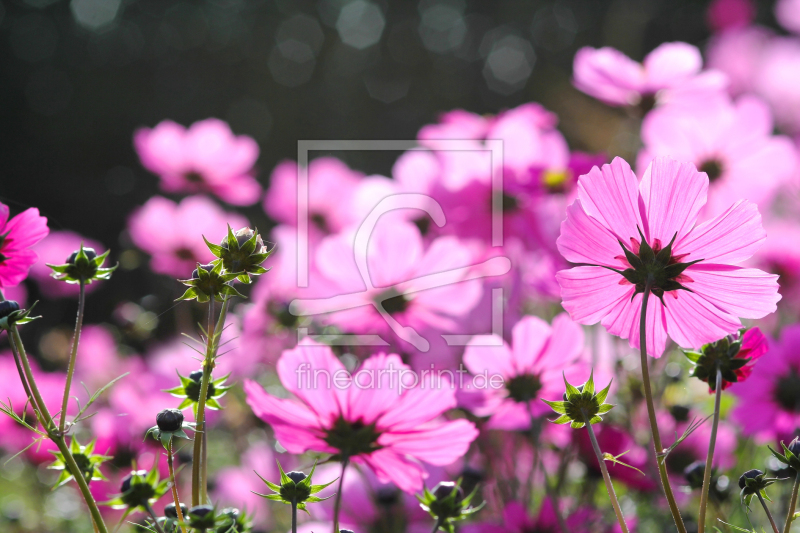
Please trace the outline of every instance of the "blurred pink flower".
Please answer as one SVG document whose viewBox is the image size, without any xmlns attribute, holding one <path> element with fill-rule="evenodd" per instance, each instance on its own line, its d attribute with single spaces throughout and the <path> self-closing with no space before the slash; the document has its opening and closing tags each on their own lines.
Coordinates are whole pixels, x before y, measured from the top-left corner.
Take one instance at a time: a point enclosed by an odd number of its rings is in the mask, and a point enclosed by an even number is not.
<svg viewBox="0 0 800 533">
<path fill-rule="evenodd" d="M 194 193 L 203 192 L 213 194 L 230 204 L 239 205 L 250 205 L 258 201 L 261 194 L 261 187 L 253 176 L 254 168 L 260 150 L 254 140 L 246 136 L 235 136 L 225 122 L 212 118 L 197 122 L 187 129 L 180 125 L 168 120 L 162 122 L 152 129 L 143 128 L 135 131 L 134 144 L 143 166 L 161 178 L 161 188 L 166 192 Z"/>
<path fill-rule="evenodd" d="M 778 0 L 774 5 L 775 15 L 779 23 L 788 30 L 795 33 L 800 33 L 800 1 L 796 0 Z"/>
<path fill-rule="evenodd" d="M 784 136 L 774 136 L 772 115 L 766 103 L 754 96 L 741 96 L 736 103 L 722 102 L 692 110 L 679 106 L 663 106 L 649 113 L 643 121 L 642 130 L 643 147 L 637 159 L 638 172 L 643 171 L 654 157 L 668 156 L 681 161 L 694 163 L 698 170 L 707 174 L 710 182 L 708 200 L 705 209 L 711 215 L 719 214 L 739 198 L 746 198 L 766 210 L 782 186 L 796 175 L 798 160 L 796 150 L 791 140 Z"/>
<path fill-rule="evenodd" d="M 753 259 L 754 265 L 779 276 L 779 283 L 783 297 L 779 304 L 779 309 L 783 309 L 791 312 L 795 318 L 800 317 L 800 228 L 794 220 L 773 219 L 766 222 L 767 238 L 763 247 Z"/>
<path fill-rule="evenodd" d="M 761 439 L 777 441 L 781 439 L 792 440 L 800 428 L 800 348 L 800 325 L 794 324 L 784 328 L 778 341 L 770 343 L 769 351 L 761 357 L 758 365 L 754 367 L 748 380 L 734 387 L 732 391 L 738 398 L 737 405 L 732 414 L 733 420 L 737 422 L 745 435 L 755 435 Z"/>
<path fill-rule="evenodd" d="M 46 264 L 64 264 L 72 252 L 80 248 L 82 242 L 86 248 L 92 248 L 99 254 L 105 252 L 106 248 L 100 243 L 92 239 L 85 238 L 73 231 L 54 231 L 31 248 L 39 255 L 40 260 L 33 265 L 30 272 L 31 276 L 38 284 L 43 294 L 52 298 L 63 297 L 77 297 L 79 290 L 79 286 L 54 279 L 51 275 L 53 271 Z M 99 287 L 101 283 L 94 283 L 84 286 L 87 293 Z"/>
<path fill-rule="evenodd" d="M 777 37 L 770 40 L 760 56 L 757 71 L 753 73 L 755 92 L 767 100 L 772 107 L 776 121 L 781 128 L 788 133 L 796 134 L 800 133 L 800 39 L 793 37 Z"/>
<path fill-rule="evenodd" d="M 752 92 L 757 81 L 757 71 L 762 61 L 763 50 L 774 36 L 773 31 L 757 26 L 752 26 L 728 31 L 712 36 L 706 51 L 708 67 L 725 73 L 729 80 L 728 90 L 731 95 L 736 96 L 746 92 Z"/>
<path fill-rule="evenodd" d="M 501 337 L 484 335 L 474 337 L 466 348 L 464 354 L 464 364 L 473 376 L 484 376 L 485 385 L 479 381 L 476 386 L 481 387 L 471 409 L 476 416 L 491 416 L 486 427 L 492 429 L 521 430 L 530 428 L 534 419 L 552 412 L 540 398 L 551 399 L 559 397 L 563 391 L 562 372 L 566 372 L 569 380 L 581 382 L 588 377 L 588 370 L 578 362 L 584 348 L 584 336 L 582 328 L 570 319 L 565 312 L 553 319 L 552 327 L 539 317 L 526 316 L 516 324 L 512 331 L 512 346 L 508 345 Z M 467 395 L 475 380 L 468 379 L 465 386 Z"/>
<path fill-rule="evenodd" d="M 663 43 L 647 55 L 641 64 L 631 59 L 614 48 L 606 47 L 598 49 L 584 47 L 576 53 L 573 66 L 573 84 L 580 90 L 612 106 L 642 105 L 646 108 L 652 106 L 651 99 L 674 99 L 677 94 L 694 95 L 714 94 L 725 88 L 727 80 L 717 72 L 702 72 L 702 58 L 699 50 L 694 46 L 681 42 Z"/>
<path fill-rule="evenodd" d="M 624 453 L 620 460 L 625 463 L 646 473 L 650 467 L 651 456 L 646 448 L 638 444 L 627 430 L 609 423 L 604 423 L 593 426 L 600 447 L 603 452 L 618 456 Z M 637 491 L 653 491 L 659 488 L 658 482 L 654 479 L 625 466 L 608 463 L 609 474 L 614 480 L 618 480 Z M 577 442 L 581 458 L 594 477 L 599 478 L 601 474 L 596 456 L 593 450 L 587 431 L 574 431 L 573 435 Z"/>
<path fill-rule="evenodd" d="M 681 484 L 687 484 L 683 476 L 685 468 L 697 461 L 705 462 L 707 456 L 712 427 L 710 423 L 704 423 L 695 430 L 668 455 L 665 462 L 670 473 L 675 476 L 681 478 Z M 658 412 L 658 423 L 660 431 L 664 436 L 664 446 L 668 447 L 674 443 L 675 437 L 683 435 L 690 423 L 702 420 L 706 416 L 701 412 L 681 406 L 676 406 L 671 409 L 671 415 L 665 412 Z M 735 466 L 736 462 L 737 435 L 734 426 L 725 420 L 721 420 L 719 423 L 713 459 L 713 467 L 721 473 Z M 640 427 L 646 427 L 647 423 L 644 412 L 640 412 Z M 626 462 L 627 454 L 620 459 Z"/>
<path fill-rule="evenodd" d="M 340 231 L 352 223 L 361 222 L 355 218 L 351 208 L 354 191 L 363 174 L 350 169 L 344 162 L 332 157 L 322 157 L 311 161 L 308 166 L 308 192 L 307 205 L 309 221 L 309 235 L 313 238 Z M 265 212 L 272 218 L 281 223 L 297 227 L 298 205 L 298 164 L 293 161 L 283 161 L 276 166 L 272 173 L 263 205 Z"/>
<path fill-rule="evenodd" d="M 706 15 L 707 21 L 712 31 L 717 32 L 741 28 L 749 25 L 755 17 L 756 13 L 756 7 L 751 0 L 713 0 L 708 7 Z"/>
<path fill-rule="evenodd" d="M 348 456 L 354 463 L 370 466 L 381 482 L 392 482 L 407 493 L 420 490 L 427 474 L 421 462 L 437 465 L 446 465 L 463 456 L 478 433 L 474 425 L 466 420 L 447 421 L 441 415 L 456 404 L 454 390 L 445 378 L 436 384 L 432 377 L 412 375 L 397 355 L 378 354 L 366 359 L 347 386 L 342 380 L 349 374 L 328 346 L 309 344 L 284 352 L 276 366 L 283 387 L 295 395 L 297 399 L 281 399 L 266 393 L 260 385 L 248 380 L 244 385 L 248 403 L 258 417 L 271 425 L 279 442 L 291 453 L 302 453 L 309 450 Z M 412 378 L 416 381 L 411 385 L 407 378 Z"/>
<path fill-rule="evenodd" d="M 448 272 L 475 264 L 478 257 L 475 249 L 450 236 L 439 237 L 426 246 L 418 228 L 410 223 L 381 221 L 374 229 L 366 250 L 368 272 L 374 288 L 368 291 L 355 263 L 355 232 L 346 232 L 325 238 L 319 245 L 316 254 L 317 269 L 326 282 L 326 287 L 320 286 L 320 296 L 348 295 L 345 309 L 325 315 L 322 320 L 335 324 L 347 332 L 376 334 L 389 333 L 389 326 L 372 302 L 382 302 L 383 308 L 402 325 L 419 329 L 427 326 L 442 330 L 453 330 L 457 325 L 457 319 L 468 313 L 480 300 L 482 292 L 481 280 L 459 281 L 466 277 L 465 273 L 456 272 L 450 276 L 451 283 L 438 287 L 423 290 L 424 284 L 418 280 L 426 275 Z M 310 312 L 316 309 L 308 301 L 299 303 L 299 307 Z"/>
<path fill-rule="evenodd" d="M 529 515 L 523 504 L 515 501 L 509 502 L 503 510 L 503 525 L 498 525 L 487 523 L 476 523 L 466 524 L 458 530 L 463 533 L 519 533 L 561 531 L 556 515 L 555 508 L 552 501 L 549 497 L 545 497 L 536 516 Z M 580 507 L 564 519 L 570 533 L 582 533 L 600 531 L 592 524 L 595 513 L 589 507 Z"/>
<path fill-rule="evenodd" d="M 118 352 L 116 340 L 110 330 L 100 325 L 86 325 L 82 328 L 76 363 L 76 379 L 85 384 L 93 392 L 128 371 L 129 365 L 129 360 L 123 359 Z"/>
<path fill-rule="evenodd" d="M 578 200 L 569 207 L 558 243 L 559 250 L 568 261 L 582 265 L 556 274 L 562 290 L 563 305 L 575 321 L 584 324 L 601 323 L 610 333 L 628 339 L 632 347 L 639 347 L 639 321 L 643 287 L 638 288 L 620 274 L 631 267 L 624 254 L 639 255 L 642 236 L 655 253 L 672 243 L 671 256 L 666 264 L 692 264 L 679 273 L 661 272 L 663 287 L 648 300 L 647 353 L 658 358 L 664 351 L 668 335 L 681 347 L 695 348 L 737 331 L 742 325 L 738 317 L 760 318 L 774 311 L 779 300 L 777 277 L 756 269 L 734 266 L 753 255 L 766 238 L 757 207 L 744 199 L 713 219 L 695 226 L 706 199 L 708 178 L 690 163 L 682 163 L 666 158 L 656 158 L 648 167 L 640 184 L 625 161 L 617 157 L 613 162 L 580 178 Z"/>
<path fill-rule="evenodd" d="M 0 203 L 0 289 L 17 285 L 27 277 L 30 268 L 38 260 L 38 255 L 30 248 L 42 239 L 48 234 L 47 219 L 39 215 L 39 210 L 35 208 L 30 208 L 15 216 L 9 220 L 10 210 L 5 204 Z"/>
<path fill-rule="evenodd" d="M 253 493 L 266 493 L 265 485 L 254 472 L 266 479 L 272 481 L 280 479 L 274 451 L 267 443 L 260 442 L 252 445 L 241 455 L 240 466 L 230 466 L 221 469 L 214 474 L 213 481 L 213 499 L 220 507 L 229 506 L 244 510 L 262 527 L 270 515 L 269 511 L 270 507 L 264 504 L 264 499 Z M 285 456 L 278 458 L 285 471 L 290 471 L 290 463 Z M 315 476 L 313 480 L 317 481 L 319 477 Z"/>
<path fill-rule="evenodd" d="M 188 278 L 198 262 L 204 264 L 216 258 L 208 249 L 203 239 L 203 235 L 211 242 L 217 244 L 226 234 L 228 224 L 235 230 L 247 226 L 247 220 L 239 214 L 226 212 L 210 199 L 202 196 L 187 197 L 178 204 L 165 198 L 156 196 L 149 199 L 146 203 L 131 214 L 128 223 L 129 232 L 135 245 L 153 256 L 150 263 L 152 271 L 176 277 Z"/>
</svg>

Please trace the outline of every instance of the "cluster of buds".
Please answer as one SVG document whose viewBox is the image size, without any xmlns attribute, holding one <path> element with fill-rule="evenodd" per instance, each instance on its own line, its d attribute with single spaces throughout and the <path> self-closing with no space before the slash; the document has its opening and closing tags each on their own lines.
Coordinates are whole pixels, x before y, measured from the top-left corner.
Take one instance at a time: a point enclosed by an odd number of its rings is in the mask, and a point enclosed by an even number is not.
<svg viewBox="0 0 800 533">
<path fill-rule="evenodd" d="M 120 493 L 114 498 L 104 503 L 114 509 L 124 509 L 124 517 L 138 509 L 148 513 L 152 504 L 168 491 L 169 479 L 159 480 L 158 467 L 156 463 L 149 472 L 144 470 L 134 470 L 123 478 L 120 489 Z"/>
<path fill-rule="evenodd" d="M 234 279 L 248 284 L 252 282 L 251 276 L 259 275 L 269 271 L 260 265 L 271 255 L 274 248 L 268 250 L 257 231 L 249 228 L 243 228 L 234 233 L 228 225 L 228 234 L 220 245 L 213 244 L 203 237 L 209 249 L 218 259 L 206 265 L 198 264 L 190 279 L 180 281 L 189 287 L 178 300 L 196 300 L 200 302 L 207 302 L 211 300 L 221 301 L 234 296 L 245 297 L 232 286 Z"/>
</svg>

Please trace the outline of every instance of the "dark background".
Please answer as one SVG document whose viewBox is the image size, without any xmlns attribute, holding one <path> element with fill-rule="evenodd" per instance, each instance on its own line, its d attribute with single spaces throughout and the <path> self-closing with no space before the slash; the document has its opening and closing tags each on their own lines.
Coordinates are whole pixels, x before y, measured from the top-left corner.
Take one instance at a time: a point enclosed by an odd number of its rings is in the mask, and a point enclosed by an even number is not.
<svg viewBox="0 0 800 533">
<path fill-rule="evenodd" d="M 51 229 L 71 229 L 112 247 L 112 259 L 131 246 L 124 233 L 127 214 L 158 192 L 158 179 L 140 167 L 130 139 L 134 130 L 169 118 L 185 125 L 213 116 L 229 121 L 235 133 L 252 135 L 261 146 L 258 178 L 264 185 L 277 161 L 295 157 L 297 139 L 412 139 L 422 125 L 435 121 L 439 112 L 459 108 L 487 114 L 536 100 L 560 114 L 562 130 L 573 148 L 619 154 L 634 153 L 638 139 L 619 126 L 629 119 L 579 93 L 569 85 L 573 55 L 580 46 L 614 46 L 638 60 L 661 42 L 680 40 L 703 46 L 710 34 L 705 21 L 706 0 L 402 1 L 352 5 L 346 0 L 217 0 L 176 2 L 160 0 L 3 0 L 0 10 L 0 198 L 16 212 L 33 205 L 49 218 Z M 173 280 L 147 273 L 145 256 L 141 267 L 120 271 L 89 299 L 88 321 L 106 321 L 120 300 L 143 302 L 156 313 L 164 312 L 180 289 Z M 389 152 L 347 152 L 340 155 L 363 172 L 388 174 L 397 154 Z M 69 322 L 74 312 L 74 301 L 44 302 L 47 323 Z M 262 229 L 269 224 L 258 203 L 242 211 Z M 774 27 L 771 2 L 759 2 L 758 22 Z M 501 41 L 513 43 L 511 55 L 492 57 L 492 47 Z M 498 80 L 490 63 L 496 60 L 512 69 Z M 344 41 L 373 42 L 379 33 L 379 41 L 360 50 Z M 352 37 L 353 20 L 366 33 Z M 31 286 L 31 301 L 38 296 Z"/>
</svg>

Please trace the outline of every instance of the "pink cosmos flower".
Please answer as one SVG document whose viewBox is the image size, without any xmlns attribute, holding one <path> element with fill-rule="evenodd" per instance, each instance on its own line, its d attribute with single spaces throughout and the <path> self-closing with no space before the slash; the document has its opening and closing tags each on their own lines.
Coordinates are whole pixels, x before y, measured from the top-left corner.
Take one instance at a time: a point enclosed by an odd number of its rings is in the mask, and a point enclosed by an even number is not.
<svg viewBox="0 0 800 533">
<path fill-rule="evenodd" d="M 800 1 L 796 0 L 778 0 L 775 5 L 775 15 L 779 23 L 788 30 L 795 33 L 800 33 Z"/>
<path fill-rule="evenodd" d="M 416 330 L 428 327 L 452 331 L 457 327 L 457 319 L 468 313 L 480 300 L 482 292 L 481 280 L 464 281 L 468 272 L 455 270 L 477 263 L 479 251 L 450 236 L 439 237 L 426 246 L 418 228 L 410 223 L 397 221 L 391 224 L 381 221 L 374 229 L 366 250 L 368 271 L 373 287 L 368 290 L 355 262 L 354 232 L 349 231 L 326 238 L 319 244 L 316 254 L 316 265 L 327 286 L 320 289 L 324 296 L 342 296 L 341 310 L 323 316 L 324 320 L 352 333 L 380 334 L 389 332 L 388 323 L 372 303 L 381 302 L 385 311 L 403 326 L 410 326 Z M 425 275 L 448 273 L 448 282 L 441 286 L 428 289 L 421 280 Z M 320 302 L 305 301 L 297 305 L 302 311 L 317 312 Z"/>
<path fill-rule="evenodd" d="M 461 533 L 519 533 L 560 531 L 553 503 L 549 498 L 545 498 L 536 516 L 531 516 L 527 511 L 524 505 L 516 501 L 508 502 L 503 511 L 503 525 L 498 525 L 487 523 L 479 523 L 467 524 L 460 528 Z M 593 524 L 594 512 L 589 508 L 584 507 L 578 509 L 565 518 L 566 525 L 571 533 L 583 533 L 591 531 L 598 531 Z"/>
<path fill-rule="evenodd" d="M 559 398 L 563 390 L 562 372 L 566 372 L 569 380 L 575 381 L 586 378 L 584 365 L 578 363 L 584 347 L 584 336 L 582 328 L 568 317 L 565 312 L 554 318 L 552 326 L 538 317 L 528 316 L 519 321 L 512 330 L 512 347 L 499 337 L 484 335 L 473 337 L 466 349 L 464 355 L 464 364 L 474 376 L 485 376 L 487 386 L 481 390 L 482 401 L 475 402 L 472 411 L 478 416 L 491 416 L 486 427 L 492 429 L 517 430 L 530 428 L 532 420 L 548 413 L 550 409 L 539 398 Z M 468 389 L 475 380 L 466 380 Z"/>
<path fill-rule="evenodd" d="M 308 196 L 309 236 L 316 237 L 341 231 L 346 227 L 361 220 L 354 217 L 351 207 L 354 191 L 363 174 L 350 169 L 344 162 L 332 157 L 322 157 L 311 161 L 308 166 Z M 278 222 L 297 227 L 298 205 L 298 164 L 292 161 L 283 161 L 274 168 L 270 180 L 270 185 L 265 196 L 263 206 L 266 213 Z"/>
<path fill-rule="evenodd" d="M 753 255 L 766 238 L 757 207 L 744 199 L 715 218 L 696 226 L 698 215 L 705 203 L 709 179 L 691 164 L 658 157 L 649 165 L 640 184 L 626 162 L 620 158 L 579 178 L 578 200 L 570 206 L 557 245 L 567 261 L 581 265 L 558 273 L 564 307 L 575 321 L 584 324 L 601 323 L 610 333 L 628 339 L 632 347 L 639 347 L 639 320 L 647 268 L 655 268 L 653 290 L 647 309 L 647 353 L 658 358 L 664 351 L 668 335 L 681 347 L 694 348 L 735 332 L 742 326 L 738 317 L 760 318 L 774 311 L 779 300 L 777 277 L 756 269 L 734 266 Z"/>
<path fill-rule="evenodd" d="M 732 416 L 746 435 L 754 435 L 761 440 L 791 440 L 800 429 L 800 349 L 800 325 L 795 324 L 784 328 L 778 341 L 770 344 L 769 350 L 761 358 L 758 365 L 754 367 L 748 380 L 731 389 L 739 400 Z"/>
<path fill-rule="evenodd" d="M 765 48 L 774 36 L 772 31 L 759 26 L 751 26 L 728 31 L 712 36 L 706 51 L 708 67 L 725 73 L 729 80 L 728 89 L 729 93 L 734 96 L 753 91 L 758 77 L 757 72 L 763 61 L 762 56 Z"/>
<path fill-rule="evenodd" d="M 706 209 L 710 214 L 719 214 L 739 198 L 746 198 L 759 205 L 762 210 L 767 208 L 781 187 L 794 177 L 797 167 L 796 150 L 790 138 L 773 135 L 772 113 L 766 103 L 754 96 L 741 96 L 736 103 L 719 101 L 716 105 L 705 106 L 701 109 L 689 109 L 679 106 L 663 106 L 648 114 L 642 125 L 642 139 L 645 144 L 636 161 L 641 172 L 656 156 L 668 156 L 678 160 L 694 163 L 698 170 L 707 174 L 710 182 L 709 197 Z"/>
<path fill-rule="evenodd" d="M 800 131 L 800 84 L 800 39 L 792 37 L 777 37 L 770 40 L 759 59 L 758 69 L 754 74 L 754 87 L 756 92 L 769 102 L 772 107 L 777 123 L 784 131 L 797 135 Z"/>
<path fill-rule="evenodd" d="M 755 6 L 751 0 L 714 0 L 709 4 L 706 15 L 707 21 L 712 30 L 715 32 L 725 31 L 745 27 L 749 25 L 755 17 L 756 13 Z"/>
<path fill-rule="evenodd" d="M 597 49 L 585 46 L 576 53 L 573 66 L 573 84 L 580 90 L 612 106 L 642 105 L 645 109 L 653 106 L 653 99 L 673 99 L 680 95 L 700 95 L 713 94 L 725 88 L 726 78 L 717 72 L 701 72 L 702 58 L 698 49 L 684 42 L 663 43 L 647 55 L 641 65 L 617 50 L 609 47 Z"/>
<path fill-rule="evenodd" d="M 155 196 L 131 214 L 128 223 L 128 229 L 135 245 L 153 256 L 150 263 L 152 270 L 158 273 L 179 277 L 188 277 L 198 262 L 204 264 L 216 258 L 208 249 L 203 239 L 204 235 L 211 243 L 218 243 L 226 234 L 228 225 L 235 229 L 247 226 L 247 220 L 238 214 L 224 212 L 214 201 L 202 196 L 187 197 L 178 204 L 163 197 Z"/>
<path fill-rule="evenodd" d="M 248 380 L 244 385 L 248 403 L 258 417 L 271 425 L 279 442 L 291 453 L 302 453 L 309 450 L 346 456 L 356 463 L 369 466 L 381 482 L 392 482 L 407 493 L 420 490 L 427 475 L 421 462 L 437 465 L 447 465 L 463 455 L 478 433 L 474 425 L 466 420 L 448 421 L 442 418 L 443 413 L 456 405 L 455 394 L 445 376 L 439 385 L 429 375 L 410 383 L 413 377 L 397 355 L 378 354 L 367 359 L 347 384 L 348 373 L 329 347 L 309 344 L 284 352 L 277 364 L 277 372 L 284 387 L 297 398 L 281 399 L 266 393 L 260 385 Z"/>
<path fill-rule="evenodd" d="M 773 219 L 766 224 L 768 229 L 768 236 L 763 247 L 754 259 L 755 266 L 775 274 L 779 275 L 779 283 L 783 297 L 779 305 L 779 309 L 790 311 L 795 319 L 800 316 L 800 228 L 796 222 L 792 220 Z"/>
<path fill-rule="evenodd" d="M 0 289 L 15 286 L 22 282 L 28 275 L 28 271 L 38 258 L 37 254 L 30 248 L 46 236 L 49 231 L 46 218 L 39 215 L 38 209 L 30 208 L 15 216 L 9 220 L 10 210 L 5 204 L 0 203 Z"/>
<path fill-rule="evenodd" d="M 36 280 L 42 292 L 46 295 L 52 297 L 76 297 L 79 292 L 79 286 L 75 284 L 70 284 L 54 279 L 51 275 L 53 271 L 46 264 L 63 264 L 73 251 L 78 250 L 82 242 L 86 248 L 93 248 L 98 254 L 103 252 L 107 249 L 100 243 L 92 239 L 87 239 L 76 233 L 69 231 L 53 231 L 32 248 L 39 256 L 40 260 L 31 267 L 31 277 Z M 93 283 L 84 286 L 87 293 L 94 290 L 102 284 Z"/>
<path fill-rule="evenodd" d="M 203 192 L 210 193 L 231 204 L 238 205 L 251 205 L 257 201 L 261 193 L 261 187 L 253 176 L 254 166 L 259 154 L 259 147 L 252 138 L 245 136 L 235 136 L 225 122 L 213 118 L 197 122 L 187 129 L 180 125 L 168 120 L 161 122 L 154 129 L 141 128 L 134 134 L 134 144 L 143 166 L 161 178 L 161 188 L 168 192 L 194 193 Z"/>
</svg>

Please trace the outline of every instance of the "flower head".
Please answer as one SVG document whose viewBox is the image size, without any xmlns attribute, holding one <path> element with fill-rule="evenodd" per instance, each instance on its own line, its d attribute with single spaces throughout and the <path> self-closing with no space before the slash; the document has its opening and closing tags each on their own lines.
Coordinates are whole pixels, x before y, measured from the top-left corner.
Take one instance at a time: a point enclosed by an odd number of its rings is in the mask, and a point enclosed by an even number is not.
<svg viewBox="0 0 800 533">
<path fill-rule="evenodd" d="M 199 402 L 203 370 L 197 370 L 190 373 L 188 377 L 183 376 L 179 373 L 177 373 L 182 385 L 163 391 L 169 393 L 178 398 L 183 398 L 183 400 L 177 409 L 182 410 Z M 216 380 L 210 379 L 209 382 L 206 397 L 206 409 L 217 410 L 222 408 L 217 400 L 226 394 L 231 387 L 223 384 L 227 380 L 228 375 Z"/>
<path fill-rule="evenodd" d="M 665 158 L 656 158 L 648 167 L 640 184 L 626 162 L 617 157 L 610 165 L 594 169 L 579 179 L 578 200 L 569 207 L 557 244 L 562 255 L 577 267 L 557 273 L 564 307 L 575 321 L 584 324 L 601 323 L 610 333 L 628 339 L 633 347 L 639 347 L 639 322 L 644 290 L 649 286 L 656 298 L 649 298 L 647 312 L 647 353 L 658 358 L 664 351 L 668 336 L 685 349 L 701 346 L 738 331 L 742 327 L 738 317 L 759 318 L 775 311 L 779 299 L 777 277 L 756 269 L 735 266 L 754 254 L 766 237 L 756 206 L 743 199 L 715 218 L 695 226 L 698 215 L 706 200 L 709 178 L 690 163 L 681 163 Z"/>
<path fill-rule="evenodd" d="M 125 509 L 124 517 L 137 509 L 145 510 L 168 491 L 169 479 L 159 480 L 158 467 L 156 463 L 149 472 L 144 470 L 134 470 L 123 478 L 120 488 L 120 493 L 112 500 L 102 503 L 116 509 Z"/>
<path fill-rule="evenodd" d="M 93 480 L 107 480 L 98 467 L 105 461 L 112 459 L 112 457 L 98 454 L 94 454 L 95 440 L 84 446 L 79 443 L 77 439 L 73 437 L 70 444 L 70 451 L 82 474 L 87 483 Z M 66 466 L 64 455 L 60 451 L 54 450 L 49 450 L 55 455 L 56 459 L 52 464 L 48 465 L 47 469 L 61 470 L 61 474 L 56 482 L 55 488 L 61 487 L 75 478 Z"/>
<path fill-rule="evenodd" d="M 164 409 L 158 413 L 156 419 L 157 425 L 148 429 L 145 438 L 152 434 L 156 440 L 160 440 L 165 449 L 170 450 L 171 446 L 171 442 L 173 438 L 180 438 L 189 439 L 184 430 L 194 428 L 194 424 L 185 422 L 183 413 L 178 409 Z"/>
<path fill-rule="evenodd" d="M 258 232 L 246 227 L 238 230 L 235 234 L 228 225 L 228 234 L 219 245 L 214 245 L 206 240 L 206 244 L 211 252 L 220 260 L 226 272 L 239 273 L 238 278 L 241 283 L 251 283 L 250 275 L 259 275 L 268 271 L 260 265 L 267 259 L 274 249 L 268 250 Z"/>
<path fill-rule="evenodd" d="M 93 248 L 85 248 L 82 242 L 80 248 L 70 254 L 65 263 L 61 265 L 47 264 L 52 270 L 52 278 L 72 284 L 80 283 L 89 284 L 96 280 L 105 280 L 110 279 L 111 273 L 116 269 L 118 265 L 106 268 L 101 268 L 110 251 L 109 249 L 104 253 L 98 256 Z"/>
<path fill-rule="evenodd" d="M 411 492 L 421 489 L 426 472 L 421 462 L 445 466 L 463 455 L 478 433 L 473 423 L 463 420 L 447 421 L 442 414 L 456 405 L 455 394 L 443 376 L 439 387 L 431 376 L 423 376 L 416 384 L 409 382 L 410 370 L 397 355 L 377 354 L 366 360 L 358 370 L 350 375 L 328 346 L 305 343 L 292 350 L 284 351 L 277 364 L 278 375 L 284 387 L 295 395 L 297 399 L 281 399 L 266 393 L 261 386 L 251 381 L 245 381 L 246 400 L 257 416 L 271 425 L 279 442 L 292 453 L 301 453 L 310 450 L 331 454 L 371 468 L 382 482 L 392 481 L 404 491 Z"/>
<path fill-rule="evenodd" d="M 691 375 L 709 384 L 709 392 L 715 392 L 717 367 L 722 373 L 722 390 L 726 389 L 734 383 L 744 381 L 752 372 L 756 360 L 766 353 L 768 347 L 766 338 L 758 327 L 746 331 L 727 336 L 719 340 L 701 347 L 699 351 L 684 351 L 688 359 L 695 365 Z"/>
<path fill-rule="evenodd" d="M 336 481 L 336 479 L 324 484 L 316 485 L 312 485 L 312 477 L 316 467 L 316 462 L 307 476 L 304 472 L 292 471 L 287 474 L 283 470 L 282 466 L 277 462 L 281 477 L 280 485 L 269 482 L 258 474 L 258 477 L 276 494 L 270 494 L 266 495 L 255 493 L 267 499 L 291 505 L 297 505 L 297 508 L 308 513 L 306 506 L 307 503 L 321 502 L 331 497 L 321 498 L 313 495 L 319 492 Z"/>
<path fill-rule="evenodd" d="M 604 403 L 610 389 L 611 383 L 604 389 L 596 393 L 592 373 L 587 382 L 583 385 L 577 388 L 568 383 L 565 376 L 564 381 L 566 389 L 562 401 L 550 401 L 543 399 L 541 400 L 548 405 L 557 413 L 562 415 L 552 422 L 556 424 L 565 424 L 570 423 L 573 429 L 583 428 L 587 424 L 594 424 L 602 421 L 601 415 L 610 411 L 615 405 Z"/>
<path fill-rule="evenodd" d="M 0 301 L 0 330 L 7 330 L 11 325 L 16 324 L 21 325 L 32 321 L 40 317 L 30 317 L 29 315 L 33 308 L 33 306 L 29 309 L 20 309 L 20 306 L 18 302 L 11 300 Z"/>
<path fill-rule="evenodd" d="M 466 519 L 477 512 L 484 506 L 485 502 L 475 508 L 470 506 L 471 501 L 477 492 L 477 486 L 470 494 L 465 496 L 461 486 L 461 479 L 456 482 L 440 482 L 431 492 L 425 487 L 422 495 L 416 495 L 423 510 L 427 511 L 437 521 L 438 529 L 449 533 L 454 533 L 455 529 L 454 522 Z"/>
<path fill-rule="evenodd" d="M 162 189 L 169 192 L 182 192 L 187 193 L 208 192 L 231 204 L 238 205 L 251 205 L 259 199 L 262 189 L 253 176 L 254 166 L 259 154 L 259 147 L 252 138 L 245 136 L 235 136 L 225 122 L 212 118 L 197 122 L 187 128 L 168 120 L 162 122 L 152 129 L 142 128 L 135 133 L 134 144 L 143 166 L 160 177 Z"/>
<path fill-rule="evenodd" d="M 765 472 L 757 469 L 752 469 L 743 473 L 738 480 L 738 485 L 741 490 L 740 495 L 743 503 L 749 506 L 750 501 L 754 495 L 759 494 L 768 501 L 771 501 L 767 495 L 765 489 L 770 485 L 779 480 L 776 478 L 767 478 Z"/>
<path fill-rule="evenodd" d="M 0 288 L 11 287 L 17 285 L 25 279 L 31 266 L 37 261 L 38 257 L 30 248 L 46 236 L 49 232 L 46 218 L 40 216 L 37 208 L 30 208 L 15 216 L 9 220 L 10 209 L 4 204 L 0 203 Z"/>
<path fill-rule="evenodd" d="M 787 447 L 781 440 L 781 446 L 785 452 L 782 454 L 777 452 L 770 447 L 770 451 L 774 457 L 797 472 L 800 472 L 800 437 L 795 437 Z"/>
<path fill-rule="evenodd" d="M 240 273 L 230 273 L 223 271 L 223 266 L 222 262 L 219 262 L 206 265 L 197 264 L 197 268 L 193 271 L 190 279 L 184 280 L 180 280 L 182 284 L 189 286 L 182 296 L 176 300 L 189 300 L 196 299 L 199 303 L 207 302 L 213 298 L 217 301 L 223 301 L 228 297 L 238 296 L 244 298 L 230 283 L 242 274 Z"/>
</svg>

